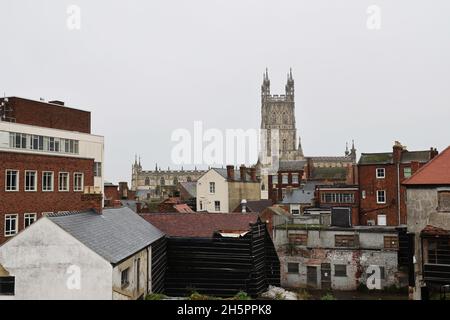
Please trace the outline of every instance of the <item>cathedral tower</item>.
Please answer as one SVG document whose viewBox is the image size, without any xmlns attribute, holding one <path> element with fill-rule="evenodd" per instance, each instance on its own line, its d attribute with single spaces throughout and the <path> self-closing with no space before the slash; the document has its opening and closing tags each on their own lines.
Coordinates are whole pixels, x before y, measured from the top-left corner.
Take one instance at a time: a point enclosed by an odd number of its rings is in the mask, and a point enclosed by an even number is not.
<svg viewBox="0 0 450 320">
<path fill-rule="evenodd" d="M 291 69 L 287 75 L 287 82 L 285 88 L 285 94 L 281 95 L 270 95 L 270 82 L 267 69 L 263 76 L 263 83 L 261 89 L 261 129 L 265 130 L 266 134 L 265 138 L 268 157 L 272 155 L 272 148 L 278 147 L 279 154 L 280 160 L 298 160 L 303 158 L 302 153 L 297 147 L 297 134 L 295 117 L 294 82 Z M 277 142 L 272 140 L 276 137 L 276 132 L 278 132 L 278 146 L 276 144 Z"/>
</svg>

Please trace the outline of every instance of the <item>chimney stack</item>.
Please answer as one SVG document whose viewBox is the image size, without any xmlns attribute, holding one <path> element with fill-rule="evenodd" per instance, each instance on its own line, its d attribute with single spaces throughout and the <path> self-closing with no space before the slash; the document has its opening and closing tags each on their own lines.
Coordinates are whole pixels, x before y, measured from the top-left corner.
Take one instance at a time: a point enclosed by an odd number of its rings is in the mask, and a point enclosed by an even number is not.
<svg viewBox="0 0 450 320">
<path fill-rule="evenodd" d="M 228 165 L 226 166 L 227 170 L 227 179 L 232 180 L 234 180 L 234 166 L 232 165 Z"/>
<path fill-rule="evenodd" d="M 251 169 L 250 167 L 250 171 L 251 181 L 256 182 L 257 182 L 256 173 L 256 168 L 252 167 Z"/>
<path fill-rule="evenodd" d="M 395 164 L 400 163 L 401 161 L 402 151 L 405 149 L 399 141 L 395 141 L 393 148 L 393 160 Z"/>
<path fill-rule="evenodd" d="M 439 153 L 437 149 L 432 147 L 430 149 L 430 160 L 436 157 Z"/>
<path fill-rule="evenodd" d="M 245 165 L 242 164 L 240 167 L 240 175 L 241 181 L 246 181 L 246 169 Z"/>
<path fill-rule="evenodd" d="M 419 170 L 420 166 L 419 162 L 417 161 L 412 161 L 411 164 L 411 174 L 414 174 Z"/>
</svg>

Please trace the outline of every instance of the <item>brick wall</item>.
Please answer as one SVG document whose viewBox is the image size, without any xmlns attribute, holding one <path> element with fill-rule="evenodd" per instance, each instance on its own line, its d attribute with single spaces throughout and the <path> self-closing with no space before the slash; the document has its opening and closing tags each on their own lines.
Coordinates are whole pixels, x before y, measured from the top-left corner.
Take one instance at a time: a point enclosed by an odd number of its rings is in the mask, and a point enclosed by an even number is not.
<svg viewBox="0 0 450 320">
<path fill-rule="evenodd" d="M 76 131 L 86 133 L 91 133 L 91 116 L 90 112 L 70 108 L 54 104 L 15 97 L 9 98 L 8 106 L 12 108 L 11 116 L 17 120 L 14 120 L 18 123 L 65 130 L 72 131 Z"/>
<path fill-rule="evenodd" d="M 20 232 L 24 227 L 24 213 L 37 213 L 37 218 L 41 217 L 43 212 L 52 212 L 90 209 L 92 206 L 92 199 L 83 199 L 83 192 L 73 192 L 73 173 L 80 172 L 84 174 L 84 186 L 93 186 L 94 182 L 93 167 L 94 163 L 94 159 L 85 159 L 65 157 L 40 155 L 35 155 L 7 152 L 0 152 L 0 233 L 0 243 L 5 242 L 4 232 L 5 214 L 19 214 L 18 228 Z M 15 192 L 5 192 L 6 174 L 6 169 L 19 170 L 19 191 Z M 25 170 L 37 170 L 37 192 L 25 192 Z M 42 192 L 42 171 L 54 171 L 54 192 Z M 70 177 L 69 182 L 69 192 L 58 192 L 58 172 L 68 172 Z"/>
</svg>

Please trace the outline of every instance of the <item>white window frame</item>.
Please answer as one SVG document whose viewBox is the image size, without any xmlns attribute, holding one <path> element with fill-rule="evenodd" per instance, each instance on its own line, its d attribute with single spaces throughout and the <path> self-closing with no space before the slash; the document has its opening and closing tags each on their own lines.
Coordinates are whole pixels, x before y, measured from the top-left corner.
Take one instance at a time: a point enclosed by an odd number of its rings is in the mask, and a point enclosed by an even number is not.
<svg viewBox="0 0 450 320">
<path fill-rule="evenodd" d="M 36 222 L 37 218 L 37 213 L 25 213 L 24 216 L 24 228 L 27 228 L 28 227 L 35 222 Z M 33 217 L 33 221 L 27 226 L 26 224 L 27 220 L 28 220 L 32 217 Z"/>
<path fill-rule="evenodd" d="M 272 184 L 277 185 L 278 183 L 278 174 L 274 175 L 272 175 Z"/>
<path fill-rule="evenodd" d="M 386 169 L 384 168 L 376 168 L 376 178 L 379 179 L 385 179 L 386 177 Z M 381 175 L 379 175 L 379 171 L 380 172 L 384 173 Z"/>
<path fill-rule="evenodd" d="M 4 226 L 4 236 L 7 237 L 11 237 L 15 236 L 18 232 L 19 216 L 18 214 L 7 214 L 5 215 Z M 6 226 L 6 223 L 8 219 L 8 218 L 12 218 L 13 216 L 15 220 L 15 230 L 13 234 L 10 230 L 7 234 Z"/>
<path fill-rule="evenodd" d="M 299 179 L 300 181 L 299 177 L 299 174 L 292 174 L 292 184 L 299 184 Z"/>
<path fill-rule="evenodd" d="M 27 192 L 37 192 L 37 188 L 38 182 L 37 184 L 38 176 L 38 172 L 35 170 L 25 170 L 24 179 L 24 191 Z M 29 173 L 34 173 L 34 184 L 33 189 L 27 190 L 27 174 Z"/>
<path fill-rule="evenodd" d="M 282 177 L 282 184 L 289 184 L 289 178 L 287 174 L 283 174 Z"/>
<path fill-rule="evenodd" d="M 68 172 L 59 172 L 58 175 L 58 191 L 61 192 L 69 192 L 70 190 L 70 173 Z M 61 176 L 62 174 L 66 176 L 67 180 L 65 186 L 66 187 L 65 189 L 61 189 Z"/>
<path fill-rule="evenodd" d="M 215 202 L 214 200 L 214 208 L 216 212 L 220 211 L 221 209 L 221 205 L 220 201 L 216 200 Z M 217 202 L 218 204 L 218 210 L 217 207 Z"/>
<path fill-rule="evenodd" d="M 216 186 L 215 187 L 215 182 L 209 182 L 209 193 L 211 194 L 215 194 Z"/>
<path fill-rule="evenodd" d="M 94 177 L 102 177 L 102 171 L 103 169 L 102 162 L 96 162 L 98 161 L 94 162 Z"/>
<path fill-rule="evenodd" d="M 8 192 L 18 192 L 20 187 L 19 185 L 20 183 L 20 171 L 16 169 L 6 169 L 5 172 L 5 191 Z M 17 188 L 8 190 L 8 184 L 7 186 L 8 178 L 8 172 L 16 172 L 16 187 Z"/>
<path fill-rule="evenodd" d="M 54 190 L 54 171 L 43 171 L 42 174 L 42 192 L 53 192 Z M 46 173 L 51 173 L 51 189 L 47 190 L 44 189 L 44 177 Z"/>
<path fill-rule="evenodd" d="M 76 192 L 82 192 L 84 189 L 84 173 L 80 172 L 75 172 L 73 175 L 73 191 Z M 77 179 L 77 175 L 81 175 L 81 186 L 78 187 L 80 188 L 77 188 L 76 183 Z"/>
<path fill-rule="evenodd" d="M 408 178 L 412 176 L 412 168 L 410 167 L 404 167 L 403 170 L 403 174 L 404 178 Z M 406 172 L 407 169 L 409 171 L 409 175 L 408 176 L 405 174 Z"/>
<path fill-rule="evenodd" d="M 377 217 L 377 225 L 380 226 L 387 226 L 387 215 L 385 214 L 378 214 Z M 384 217 L 384 222 L 385 222 L 384 224 L 380 224 L 380 217 Z"/>
<path fill-rule="evenodd" d="M 387 203 L 386 190 L 377 190 L 376 193 L 376 198 L 377 204 L 385 204 Z M 380 193 L 383 192 L 384 194 L 384 201 L 382 202 L 378 199 L 380 199 Z"/>
</svg>

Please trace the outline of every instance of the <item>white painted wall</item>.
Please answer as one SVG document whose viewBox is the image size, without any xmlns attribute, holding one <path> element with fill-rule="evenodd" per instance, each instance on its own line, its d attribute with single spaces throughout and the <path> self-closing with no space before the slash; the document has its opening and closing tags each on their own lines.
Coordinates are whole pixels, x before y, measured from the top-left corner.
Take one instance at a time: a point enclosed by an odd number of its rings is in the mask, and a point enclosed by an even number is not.
<svg viewBox="0 0 450 320">
<path fill-rule="evenodd" d="M 223 212 L 228 213 L 230 209 L 229 207 L 228 184 L 225 178 L 214 170 L 212 168 L 200 178 L 197 182 L 197 211 L 201 211 L 200 208 L 200 200 L 203 204 L 203 211 L 213 212 Z M 215 182 L 215 193 L 213 194 L 210 193 L 210 182 Z M 215 201 L 220 201 L 221 211 L 216 211 L 215 209 Z"/>
<path fill-rule="evenodd" d="M 108 300 L 112 299 L 112 265 L 74 238 L 47 218 L 43 217 L 0 247 L 0 263 L 9 272 L 11 276 L 15 276 L 15 297 L 0 296 L 0 299 L 33 299 L 42 300 L 61 299 L 65 300 L 72 299 L 89 299 Z M 69 266 L 78 266 L 80 271 L 81 288 L 71 290 L 67 285 L 70 276 L 67 272 Z"/>
<path fill-rule="evenodd" d="M 104 181 L 104 137 L 96 135 L 50 128 L 0 121 L 0 151 L 47 155 L 54 156 L 60 156 L 78 158 L 85 158 L 94 159 L 95 162 L 102 162 L 102 177 L 97 177 L 93 180 L 96 187 L 100 187 L 103 193 Z M 79 141 L 79 155 L 61 153 L 9 148 L 9 132 L 14 132 L 38 135 L 77 140 Z"/>
</svg>

